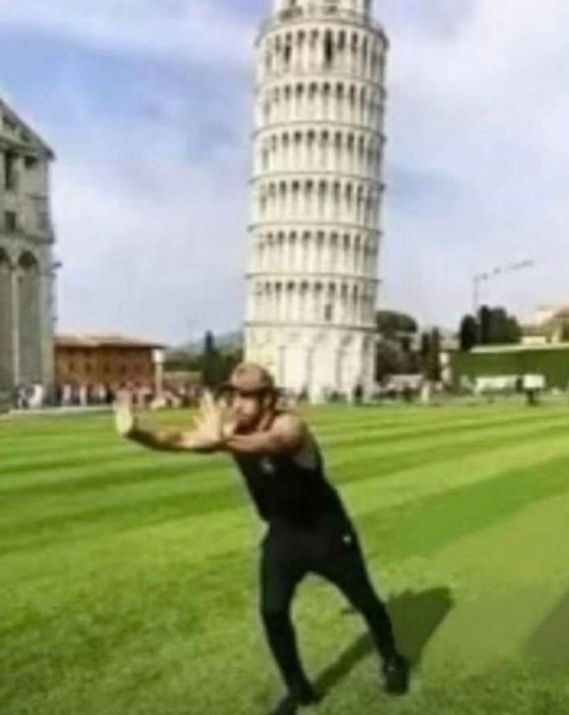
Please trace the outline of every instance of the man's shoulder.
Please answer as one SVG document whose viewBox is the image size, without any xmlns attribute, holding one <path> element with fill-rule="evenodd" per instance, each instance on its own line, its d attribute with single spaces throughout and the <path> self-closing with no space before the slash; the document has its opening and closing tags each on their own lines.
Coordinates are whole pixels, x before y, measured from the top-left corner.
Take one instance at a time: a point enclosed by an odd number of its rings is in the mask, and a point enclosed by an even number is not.
<svg viewBox="0 0 569 715">
<path fill-rule="evenodd" d="M 282 411 L 275 419 L 272 427 L 294 447 L 291 451 L 296 455 L 307 455 L 309 463 L 313 461 L 311 456 L 314 451 L 314 440 L 304 418 L 297 413 L 288 411 Z"/>
<path fill-rule="evenodd" d="M 276 413 L 273 422 L 273 428 L 289 432 L 303 433 L 303 434 L 308 432 L 308 426 L 302 416 L 292 411 L 283 410 Z"/>
</svg>

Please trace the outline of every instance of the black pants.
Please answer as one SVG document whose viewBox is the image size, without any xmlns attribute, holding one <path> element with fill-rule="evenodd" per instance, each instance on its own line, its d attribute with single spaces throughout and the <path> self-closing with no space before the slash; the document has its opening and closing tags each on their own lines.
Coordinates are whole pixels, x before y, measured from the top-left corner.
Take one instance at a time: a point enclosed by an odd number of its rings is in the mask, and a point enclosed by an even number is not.
<svg viewBox="0 0 569 715">
<path fill-rule="evenodd" d="M 290 618 L 291 604 L 297 586 L 308 573 L 319 575 L 339 588 L 351 604 L 365 619 L 381 656 L 385 659 L 397 654 L 391 623 L 385 607 L 376 594 L 368 575 L 356 532 L 348 519 L 328 517 L 312 528 L 298 528 L 283 524 L 271 524 L 262 544 L 261 571 L 261 613 L 267 639 L 282 676 L 290 692 L 297 692 L 305 687 L 308 682 L 299 657 L 294 629 Z"/>
</svg>

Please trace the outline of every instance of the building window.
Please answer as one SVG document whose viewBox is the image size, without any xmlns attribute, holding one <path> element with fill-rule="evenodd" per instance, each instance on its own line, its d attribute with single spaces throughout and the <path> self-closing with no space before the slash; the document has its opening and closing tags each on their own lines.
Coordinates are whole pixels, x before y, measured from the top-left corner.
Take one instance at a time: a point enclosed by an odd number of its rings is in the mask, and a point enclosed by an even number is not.
<svg viewBox="0 0 569 715">
<path fill-rule="evenodd" d="M 14 190 L 17 185 L 16 158 L 16 155 L 11 152 L 6 152 L 4 155 L 4 188 L 7 190 Z"/>
<path fill-rule="evenodd" d="M 11 132 L 15 132 L 17 128 L 17 126 L 11 119 L 6 116 L 3 116 L 2 120 L 3 128 L 6 131 Z"/>
<path fill-rule="evenodd" d="M 26 169 L 28 170 L 32 170 L 36 168 L 37 167 L 39 162 L 37 158 L 32 156 L 26 156 L 24 160 L 24 164 Z"/>
<path fill-rule="evenodd" d="M 13 233 L 17 231 L 17 214 L 12 211 L 4 211 L 4 225 L 6 233 Z"/>
<path fill-rule="evenodd" d="M 324 54 L 325 66 L 329 67 L 333 64 L 334 58 L 334 41 L 333 36 L 331 32 L 327 32 L 325 36 L 324 50 Z"/>
</svg>

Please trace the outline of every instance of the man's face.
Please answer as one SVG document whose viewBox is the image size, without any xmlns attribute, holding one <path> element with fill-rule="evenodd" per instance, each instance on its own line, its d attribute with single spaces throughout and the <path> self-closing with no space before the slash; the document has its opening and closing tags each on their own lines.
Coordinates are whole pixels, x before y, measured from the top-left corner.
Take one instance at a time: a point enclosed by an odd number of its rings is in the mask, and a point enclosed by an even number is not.
<svg viewBox="0 0 569 715">
<path fill-rule="evenodd" d="M 239 430 L 252 431 L 256 428 L 267 411 L 267 398 L 263 394 L 234 391 L 231 397 L 231 410 L 238 426 Z"/>
</svg>

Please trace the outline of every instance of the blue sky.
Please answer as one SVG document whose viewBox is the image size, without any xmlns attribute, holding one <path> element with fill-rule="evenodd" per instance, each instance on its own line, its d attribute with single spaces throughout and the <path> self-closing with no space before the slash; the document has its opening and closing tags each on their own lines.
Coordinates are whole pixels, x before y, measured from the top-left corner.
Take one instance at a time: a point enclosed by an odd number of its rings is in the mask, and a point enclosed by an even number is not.
<svg viewBox="0 0 569 715">
<path fill-rule="evenodd" d="M 243 311 L 243 272 L 245 267 L 254 34 L 270 5 L 266 0 L 0 0 L 0 94 L 46 138 L 58 155 L 53 171 L 53 207 L 58 236 L 57 255 L 64 263 L 59 282 L 59 330 L 113 330 L 178 342 L 212 328 L 222 332 L 239 326 Z M 569 302 L 569 243 L 565 229 L 569 189 L 568 96 L 565 82 L 569 68 L 569 3 L 559 0 L 376 0 L 376 13 L 391 36 L 387 130 L 385 234 L 380 273 L 384 282 L 380 304 L 410 311 L 425 322 L 453 327 L 462 313 L 470 308 L 473 273 L 531 257 L 537 267 L 486 285 L 484 298 L 505 304 L 523 316 L 542 303 Z"/>
</svg>

